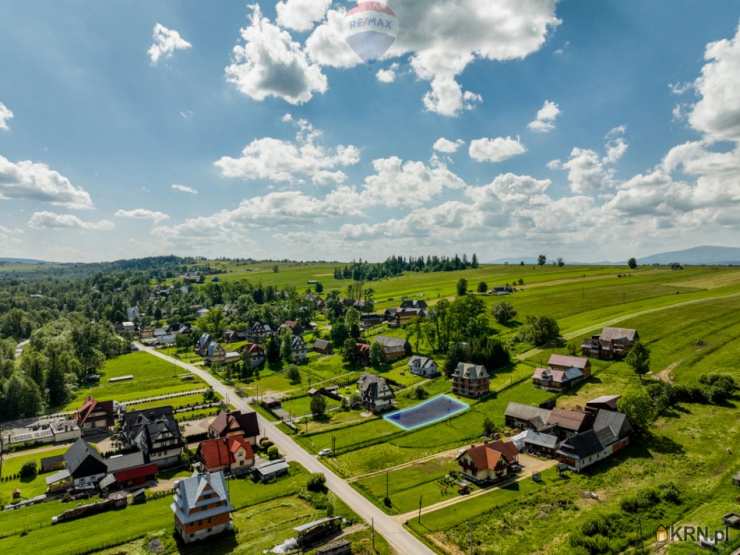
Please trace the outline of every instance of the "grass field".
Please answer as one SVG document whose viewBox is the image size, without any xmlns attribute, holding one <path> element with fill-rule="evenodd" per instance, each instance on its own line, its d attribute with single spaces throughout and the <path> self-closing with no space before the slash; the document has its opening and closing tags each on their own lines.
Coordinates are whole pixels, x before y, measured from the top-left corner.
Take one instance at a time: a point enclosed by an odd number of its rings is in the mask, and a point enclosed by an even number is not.
<svg viewBox="0 0 740 555">
<path fill-rule="evenodd" d="M 28 499 L 36 496 L 45 493 L 46 489 L 45 478 L 50 474 L 39 474 L 32 480 L 26 480 L 18 479 L 0 482 L 0 506 L 10 501 L 14 491 L 19 490 L 21 495 L 21 499 Z M 29 462 L 35 462 L 39 470 L 41 458 L 56 456 L 63 454 L 67 448 L 58 448 L 38 453 L 28 454 L 24 454 L 21 452 L 4 457 L 2 468 L 2 476 L 6 477 L 14 475 L 19 473 L 23 465 Z"/>
<path fill-rule="evenodd" d="M 185 371 L 167 362 L 145 353 L 130 353 L 106 361 L 101 372 L 100 384 L 89 388 L 81 388 L 77 390 L 73 399 L 67 406 L 67 410 L 77 409 L 87 396 L 91 395 L 100 400 L 107 400 L 112 399 L 120 402 L 146 398 L 172 393 L 197 389 L 205 387 L 204 383 L 198 379 L 193 377 Z M 132 375 L 133 380 L 117 383 L 110 383 L 110 378 Z M 190 376 L 186 381 L 183 376 Z"/>
<path fill-rule="evenodd" d="M 736 493 L 731 493 L 730 479 L 740 466 L 736 453 L 740 450 L 740 421 L 736 403 L 726 407 L 688 404 L 657 421 L 650 439 L 637 442 L 617 458 L 597 465 L 592 471 L 563 480 L 550 475 L 543 486 L 525 480 L 510 490 L 499 490 L 424 516 L 421 523 L 409 522 L 410 527 L 437 550 L 468 549 L 470 542 L 482 552 L 519 553 L 523 550 L 546 553 L 572 553 L 567 537 L 590 517 L 619 509 L 619 501 L 643 487 L 674 481 L 680 486 L 686 499 L 674 514 L 664 516 L 669 521 L 721 528 L 721 516 L 736 506 Z M 726 372 L 740 380 L 740 368 L 737 363 L 740 345 L 740 298 L 679 307 L 626 320 L 623 325 L 637 328 L 652 351 L 653 370 L 656 374 L 669 367 L 674 381 L 690 383 L 706 372 Z M 624 362 L 610 364 L 599 363 L 595 368 L 595 377 L 573 393 L 561 396 L 557 405 L 564 407 L 583 406 L 586 400 L 605 393 L 623 392 L 638 385 L 640 380 Z M 399 471 L 397 482 L 404 486 L 414 486 L 414 473 Z M 584 500 L 582 491 L 597 491 L 600 501 Z M 670 553 L 692 553 L 690 546 L 671 546 Z M 367 486 L 361 480 L 359 488 L 373 486 L 373 478 Z M 525 381 L 520 387 L 532 387 Z"/>
</svg>

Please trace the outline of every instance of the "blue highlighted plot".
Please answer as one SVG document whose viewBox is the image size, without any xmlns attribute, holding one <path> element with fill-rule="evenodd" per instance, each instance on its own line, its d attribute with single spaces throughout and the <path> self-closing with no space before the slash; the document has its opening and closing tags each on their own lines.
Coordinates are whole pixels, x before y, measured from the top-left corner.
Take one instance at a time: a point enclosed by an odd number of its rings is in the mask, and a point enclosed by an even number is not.
<svg viewBox="0 0 740 555">
<path fill-rule="evenodd" d="M 412 430 L 450 418 L 468 410 L 469 406 L 465 403 L 451 397 L 443 394 L 428 400 L 413 407 L 393 412 L 384 416 L 385 420 L 405 430 Z"/>
</svg>

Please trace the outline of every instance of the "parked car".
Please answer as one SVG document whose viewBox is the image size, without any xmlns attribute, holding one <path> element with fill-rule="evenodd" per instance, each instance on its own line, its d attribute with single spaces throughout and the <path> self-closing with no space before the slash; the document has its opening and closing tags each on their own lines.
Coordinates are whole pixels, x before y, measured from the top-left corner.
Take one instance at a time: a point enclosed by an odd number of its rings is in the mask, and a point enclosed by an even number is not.
<svg viewBox="0 0 740 555">
<path fill-rule="evenodd" d="M 324 449 L 323 449 L 318 452 L 318 456 L 323 457 L 331 456 L 333 453 L 331 449 L 327 448 L 326 448 Z"/>
</svg>

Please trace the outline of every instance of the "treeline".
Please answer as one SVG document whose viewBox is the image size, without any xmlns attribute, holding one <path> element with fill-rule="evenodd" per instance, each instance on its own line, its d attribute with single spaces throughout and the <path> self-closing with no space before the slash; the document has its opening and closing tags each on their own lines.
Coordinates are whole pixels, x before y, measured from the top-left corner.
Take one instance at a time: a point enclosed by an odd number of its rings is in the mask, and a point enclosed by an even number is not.
<svg viewBox="0 0 740 555">
<path fill-rule="evenodd" d="M 334 277 L 339 280 L 350 279 L 357 281 L 371 281 L 389 277 L 398 276 L 405 272 L 438 272 L 462 270 L 479 267 L 478 256 L 474 253 L 469 260 L 467 255 L 450 257 L 430 256 L 413 257 L 391 256 L 383 262 L 375 263 L 359 260 L 343 267 L 337 267 L 334 271 Z"/>
<path fill-rule="evenodd" d="M 90 383 L 102 367 L 106 359 L 128 352 L 129 344 L 117 336 L 108 324 L 89 322 L 79 318 L 71 319 L 58 319 L 34 331 L 31 341 L 25 348 L 19 364 L 14 360 L 15 344 L 12 340 L 0 340 L 0 419 L 6 420 L 33 416 L 46 409 L 58 410 L 67 403 L 77 388 Z"/>
</svg>

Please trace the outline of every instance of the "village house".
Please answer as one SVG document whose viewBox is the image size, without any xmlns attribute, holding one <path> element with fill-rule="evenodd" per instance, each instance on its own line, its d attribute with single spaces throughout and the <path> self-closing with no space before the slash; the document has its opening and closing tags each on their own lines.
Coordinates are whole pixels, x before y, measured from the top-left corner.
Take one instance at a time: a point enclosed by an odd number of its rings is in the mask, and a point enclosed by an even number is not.
<svg viewBox="0 0 740 555">
<path fill-rule="evenodd" d="M 382 324 L 385 320 L 385 316 L 381 314 L 374 314 L 362 314 L 360 317 L 360 329 L 366 330 L 378 325 Z"/>
<path fill-rule="evenodd" d="M 588 412 L 559 409 L 548 410 L 518 403 L 510 402 L 507 406 L 505 413 L 505 421 L 507 426 L 523 430 L 531 430 L 556 436 L 561 439 L 580 433 L 590 428 L 594 419 L 592 414 Z"/>
<path fill-rule="evenodd" d="M 284 458 L 271 461 L 265 461 L 256 465 L 253 470 L 252 474 L 257 481 L 264 483 L 275 481 L 280 477 L 289 473 L 290 467 Z"/>
<path fill-rule="evenodd" d="M 215 341 L 211 341 L 208 346 L 204 358 L 204 363 L 209 366 L 216 364 L 219 365 L 227 365 L 235 363 L 241 360 L 241 354 L 237 352 L 227 352 L 220 344 Z"/>
<path fill-rule="evenodd" d="M 542 431 L 548 429 L 548 422 L 550 414 L 550 410 L 520 403 L 514 402 L 509 402 L 505 411 L 505 423 L 507 427 L 524 430 L 531 429 L 537 431 Z"/>
<path fill-rule="evenodd" d="M 265 363 L 266 357 L 264 348 L 260 345 L 256 343 L 251 343 L 243 347 L 241 351 L 241 357 L 243 361 L 249 360 L 250 362 L 251 368 L 259 368 Z"/>
<path fill-rule="evenodd" d="M 428 357 L 418 356 L 412 356 L 409 361 L 408 366 L 412 374 L 427 378 L 433 378 L 439 376 L 440 372 L 436 363 L 434 360 Z"/>
<path fill-rule="evenodd" d="M 591 414 L 585 412 L 561 409 L 556 408 L 551 411 L 547 422 L 550 432 L 562 439 L 581 433 L 591 428 L 593 422 L 593 418 Z"/>
<path fill-rule="evenodd" d="M 265 323 L 256 322 L 248 328 L 246 336 L 247 340 L 254 343 L 263 343 L 275 333 L 272 329 L 270 325 Z"/>
<path fill-rule="evenodd" d="M 184 443 L 178 424 L 174 417 L 174 412 L 171 406 L 167 406 L 126 413 L 123 418 L 119 437 L 125 448 L 136 448 L 142 452 L 147 463 L 153 463 L 162 468 L 178 464 L 183 451 Z"/>
<path fill-rule="evenodd" d="M 260 432 L 257 414 L 255 412 L 243 413 L 239 411 L 226 412 L 222 410 L 214 419 L 209 426 L 208 431 L 209 438 L 243 437 L 253 446 L 255 446 Z"/>
<path fill-rule="evenodd" d="M 121 333 L 134 334 L 136 331 L 136 326 L 133 322 L 129 321 L 125 321 L 127 322 L 122 322 L 120 325 L 120 329 Z"/>
<path fill-rule="evenodd" d="M 234 510 L 229 499 L 225 478 L 221 472 L 196 475 L 176 482 L 174 497 L 171 509 L 174 514 L 176 531 L 185 543 L 191 543 L 222 532 L 232 528 L 231 514 Z"/>
<path fill-rule="evenodd" d="M 197 342 L 195 347 L 195 351 L 199 356 L 204 357 L 207 355 L 209 346 L 213 340 L 210 334 L 206 333 L 202 333 Z"/>
<path fill-rule="evenodd" d="M 375 339 L 375 343 L 379 344 L 385 357 L 386 361 L 390 363 L 406 357 L 406 343 L 405 339 L 391 336 L 377 336 Z"/>
<path fill-rule="evenodd" d="M 115 402 L 111 400 L 100 402 L 95 399 L 91 396 L 88 396 L 81 406 L 76 412 L 75 416 L 77 424 L 84 434 L 87 434 L 102 431 L 106 431 L 114 425 L 116 415 Z"/>
<path fill-rule="evenodd" d="M 586 412 L 597 413 L 599 409 L 614 411 L 618 411 L 618 402 L 621 397 L 620 395 L 604 395 L 591 400 L 587 402 L 585 408 Z"/>
<path fill-rule="evenodd" d="M 255 463 L 255 456 L 250 442 L 242 436 L 227 436 L 202 441 L 199 445 L 197 453 L 205 470 L 212 472 L 222 471 L 237 476 L 246 474 Z"/>
<path fill-rule="evenodd" d="M 427 310 L 428 306 L 425 300 L 420 300 L 406 299 L 401 302 L 400 308 L 405 309 L 415 309 L 423 311 Z"/>
<path fill-rule="evenodd" d="M 460 464 L 463 476 L 479 485 L 485 485 L 515 474 L 520 468 L 518 461 L 519 451 L 512 442 L 497 441 L 492 443 L 485 443 L 481 445 L 474 445 L 462 452 L 457 458 L 458 463 Z"/>
<path fill-rule="evenodd" d="M 327 355 L 332 353 L 333 348 L 331 342 L 327 340 L 323 339 L 315 339 L 313 346 L 313 350 L 321 354 Z"/>
<path fill-rule="evenodd" d="M 562 442 L 556 454 L 559 461 L 574 471 L 579 472 L 592 465 L 611 456 L 624 448 L 629 444 L 629 440 L 632 429 L 626 415 L 618 412 L 603 410 L 599 410 L 592 428 L 572 436 Z"/>
<path fill-rule="evenodd" d="M 546 390 L 553 391 L 561 391 L 566 390 L 588 378 L 591 373 L 591 366 L 590 362 L 587 358 L 552 354 L 548 362 L 548 368 L 536 368 L 533 374 L 532 379 L 534 385 Z"/>
<path fill-rule="evenodd" d="M 140 487 L 155 480 L 158 470 L 157 464 L 151 463 L 146 463 L 142 452 L 138 451 L 137 452 L 110 457 L 106 461 L 108 473 L 99 483 L 100 490 L 109 491 L 136 487 Z"/>
<path fill-rule="evenodd" d="M 68 477 L 71 478 L 71 487 L 77 490 L 95 490 L 99 482 L 105 477 L 108 472 L 108 467 L 105 460 L 92 445 L 82 439 L 78 439 L 65 453 L 64 458 L 66 470 L 60 472 L 58 476 L 54 475 L 57 480 L 65 481 L 62 475 L 66 472 Z M 54 484 L 47 484 L 51 486 Z"/>
<path fill-rule="evenodd" d="M 584 355 L 606 360 L 619 359 L 625 357 L 639 339 L 639 335 L 637 331 L 633 329 L 609 327 L 604 327 L 600 335 L 594 335 L 582 344 L 581 349 Z"/>
<path fill-rule="evenodd" d="M 550 457 L 554 455 L 559 443 L 558 437 L 554 435 L 538 432 L 531 429 L 526 429 L 510 439 L 519 451 L 541 456 Z"/>
<path fill-rule="evenodd" d="M 308 350 L 305 342 L 300 335 L 294 335 L 291 339 L 291 361 L 296 364 L 302 364 L 306 362 L 308 358 Z"/>
<path fill-rule="evenodd" d="M 453 383 L 452 388 L 453 393 L 462 396 L 473 398 L 479 398 L 488 394 L 489 390 L 490 378 L 485 366 L 460 362 L 452 375 L 452 379 Z"/>
<path fill-rule="evenodd" d="M 363 374 L 358 381 L 358 388 L 362 400 L 363 406 L 374 413 L 378 413 L 392 409 L 395 396 L 392 390 L 385 379 L 372 374 Z"/>
</svg>

